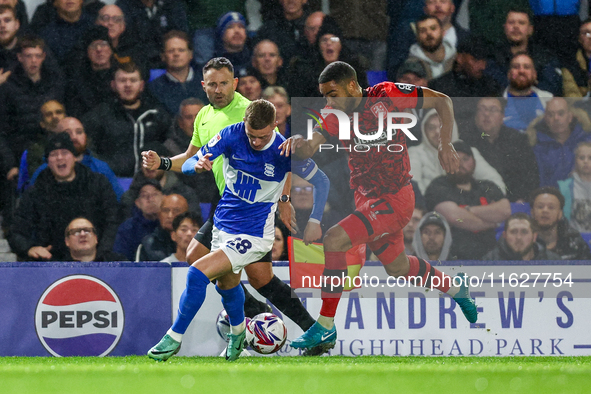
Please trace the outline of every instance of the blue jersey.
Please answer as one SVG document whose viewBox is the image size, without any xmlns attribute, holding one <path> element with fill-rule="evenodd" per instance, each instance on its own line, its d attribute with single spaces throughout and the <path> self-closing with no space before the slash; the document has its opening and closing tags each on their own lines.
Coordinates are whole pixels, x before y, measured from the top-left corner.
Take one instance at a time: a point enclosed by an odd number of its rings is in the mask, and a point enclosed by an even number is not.
<svg viewBox="0 0 591 394">
<path fill-rule="evenodd" d="M 282 193 L 287 175 L 290 171 L 290 158 L 280 155 L 279 145 L 286 140 L 280 134 L 274 132 L 270 142 L 260 152 L 251 148 L 245 129 L 244 121 L 227 127 L 222 130 L 200 149 L 196 156 L 201 157 L 208 153 L 212 154 L 210 161 L 221 155 L 223 159 L 223 172 L 226 184 L 223 194 L 214 214 L 214 224 L 218 229 L 231 234 L 246 234 L 259 237 L 268 236 L 274 233 L 274 215 L 277 203 Z"/>
</svg>

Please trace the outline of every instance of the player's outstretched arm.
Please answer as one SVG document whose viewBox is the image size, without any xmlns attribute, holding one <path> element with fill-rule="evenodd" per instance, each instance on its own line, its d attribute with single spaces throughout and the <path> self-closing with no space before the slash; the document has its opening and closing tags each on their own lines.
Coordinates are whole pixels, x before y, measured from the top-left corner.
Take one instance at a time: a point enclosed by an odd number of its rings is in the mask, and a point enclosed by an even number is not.
<svg viewBox="0 0 591 394">
<path fill-rule="evenodd" d="M 212 162 L 210 159 L 212 156 L 211 152 L 204 155 L 195 155 L 190 158 L 183 163 L 182 168 L 182 172 L 187 175 L 192 175 L 206 171 L 212 171 Z"/>
<path fill-rule="evenodd" d="M 448 96 L 440 92 L 424 87 L 423 88 L 423 108 L 435 108 L 442 122 L 440 137 L 440 143 L 438 151 L 440 163 L 446 172 L 453 174 L 459 169 L 459 157 L 452 144 L 452 133 L 454 122 L 453 102 Z"/>
<path fill-rule="evenodd" d="M 178 172 L 182 172 L 183 163 L 188 159 L 192 157 L 198 152 L 199 148 L 190 143 L 186 152 L 180 154 L 170 158 L 161 158 L 156 152 L 151 150 L 142 152 L 143 167 L 150 170 L 161 169 Z"/>
</svg>

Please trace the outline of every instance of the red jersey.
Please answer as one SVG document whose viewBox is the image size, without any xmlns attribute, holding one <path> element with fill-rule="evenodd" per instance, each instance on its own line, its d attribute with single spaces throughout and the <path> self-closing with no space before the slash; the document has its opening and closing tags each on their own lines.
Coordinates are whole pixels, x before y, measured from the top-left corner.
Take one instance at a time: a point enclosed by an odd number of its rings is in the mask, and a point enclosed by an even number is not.
<svg viewBox="0 0 591 394">
<path fill-rule="evenodd" d="M 349 167 L 351 172 L 350 187 L 366 196 L 377 196 L 388 193 L 395 193 L 408 184 L 412 177 L 409 173 L 410 167 L 405 134 L 399 129 L 393 130 L 391 140 L 387 140 L 386 127 L 386 115 L 382 116 L 382 137 L 372 141 L 357 138 L 353 130 L 353 115 L 349 114 L 351 126 L 351 139 L 340 141 L 349 153 Z M 422 108 L 423 94 L 422 88 L 414 85 L 384 82 L 364 90 L 364 98 L 360 104 L 353 112 L 358 114 L 358 124 L 359 134 L 375 135 L 379 129 L 379 113 L 402 112 L 406 109 Z M 321 132 L 327 140 L 331 137 L 339 137 L 339 124 L 336 116 L 332 114 L 325 117 L 326 130 L 317 125 L 315 130 Z M 401 123 L 402 119 L 394 119 L 394 123 Z"/>
</svg>

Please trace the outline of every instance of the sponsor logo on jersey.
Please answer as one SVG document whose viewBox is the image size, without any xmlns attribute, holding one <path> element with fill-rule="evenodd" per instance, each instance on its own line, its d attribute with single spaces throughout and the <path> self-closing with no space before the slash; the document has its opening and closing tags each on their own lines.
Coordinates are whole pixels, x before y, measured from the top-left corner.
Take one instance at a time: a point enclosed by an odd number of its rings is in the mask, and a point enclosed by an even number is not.
<svg viewBox="0 0 591 394">
<path fill-rule="evenodd" d="M 221 137 L 219 133 L 218 133 L 207 143 L 208 147 L 214 147 L 221 139 Z"/>
<path fill-rule="evenodd" d="M 94 277 L 86 275 L 72 275 L 60 279 L 49 286 L 39 299 L 35 313 L 35 325 L 38 338 L 46 350 L 54 356 L 104 356 L 109 354 L 118 343 L 124 329 L 124 313 L 121 301 L 112 288 L 104 282 Z"/>
<path fill-rule="evenodd" d="M 395 84 L 401 92 L 408 94 L 408 93 L 412 93 L 415 89 L 415 85 L 403 83 L 395 83 Z"/>
<path fill-rule="evenodd" d="M 257 191 L 262 188 L 260 184 L 259 180 L 239 170 L 237 174 L 237 179 L 234 185 L 234 191 L 239 197 L 251 202 L 255 201 Z"/>
<path fill-rule="evenodd" d="M 268 176 L 269 177 L 274 177 L 275 173 L 274 174 L 275 168 L 276 167 L 271 164 L 265 163 L 264 175 Z"/>
</svg>

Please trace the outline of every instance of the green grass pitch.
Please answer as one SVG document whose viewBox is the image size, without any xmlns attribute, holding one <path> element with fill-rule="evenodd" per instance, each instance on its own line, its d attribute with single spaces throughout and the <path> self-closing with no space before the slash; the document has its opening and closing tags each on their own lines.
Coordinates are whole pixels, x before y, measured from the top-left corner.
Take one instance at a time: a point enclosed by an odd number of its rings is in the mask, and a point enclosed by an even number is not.
<svg viewBox="0 0 591 394">
<path fill-rule="evenodd" d="M 0 357 L 0 394 L 70 393 L 95 394 L 118 393 L 124 394 L 145 393 L 242 393 L 247 394 L 270 393 L 326 393 L 422 393 L 429 394 L 500 393 L 571 394 L 591 392 L 591 357 L 517 357 L 513 358 L 457 357 L 399 357 L 377 356 L 345 357 L 247 357 L 230 364 L 220 357 L 174 357 L 162 364 L 140 356 L 95 358 L 87 357 L 54 358 L 48 357 Z"/>
</svg>

